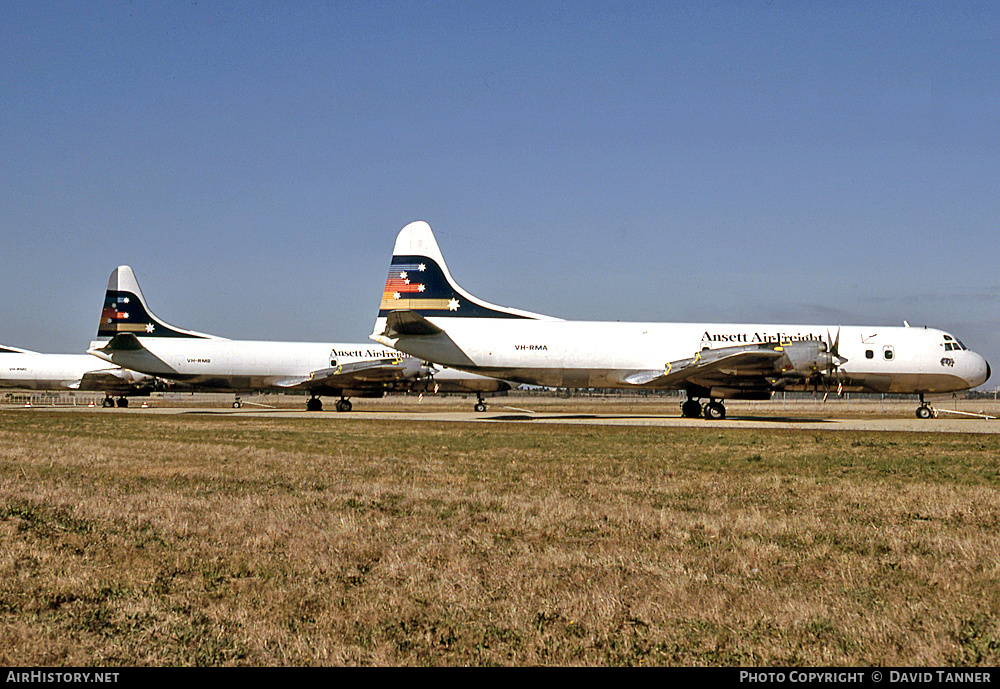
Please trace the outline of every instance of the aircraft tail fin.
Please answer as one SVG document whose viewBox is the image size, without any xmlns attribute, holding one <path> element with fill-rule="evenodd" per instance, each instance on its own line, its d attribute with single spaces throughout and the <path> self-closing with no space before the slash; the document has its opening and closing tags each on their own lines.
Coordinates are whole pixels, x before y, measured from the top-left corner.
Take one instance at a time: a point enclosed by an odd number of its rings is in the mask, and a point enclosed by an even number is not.
<svg viewBox="0 0 1000 689">
<path fill-rule="evenodd" d="M 127 333 L 134 336 L 151 337 L 221 339 L 211 335 L 182 329 L 169 325 L 152 314 L 145 301 L 133 271 L 129 266 L 123 265 L 115 269 L 110 276 L 97 334 L 97 338 L 113 338 L 117 335 Z"/>
<path fill-rule="evenodd" d="M 429 225 L 425 222 L 419 221 L 408 224 L 400 232 L 396 241 L 388 276 L 381 300 L 376 331 L 382 333 L 385 318 L 394 311 L 411 311 L 423 317 L 454 318 L 526 319 L 557 320 L 550 317 L 521 310 L 496 305 L 474 297 L 460 287 L 451 276 Z"/>
</svg>

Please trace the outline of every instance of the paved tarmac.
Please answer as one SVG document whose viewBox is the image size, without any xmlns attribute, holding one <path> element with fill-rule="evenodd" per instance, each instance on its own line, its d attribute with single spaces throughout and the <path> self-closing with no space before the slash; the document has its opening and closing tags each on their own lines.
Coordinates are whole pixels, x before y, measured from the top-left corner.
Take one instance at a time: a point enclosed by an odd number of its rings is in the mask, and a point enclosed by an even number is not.
<svg viewBox="0 0 1000 689">
<path fill-rule="evenodd" d="M 3 410 L 47 410 L 109 414 L 184 414 L 325 419 L 335 423 L 339 420 L 488 423 L 514 423 L 701 428 L 800 429 L 823 431 L 918 432 L 1000 434 L 1000 421 L 996 402 L 991 399 L 967 400 L 945 399 L 934 405 L 938 411 L 936 418 L 924 420 L 915 417 L 916 401 L 911 399 L 887 400 L 811 400 L 756 402 L 729 402 L 727 419 L 714 421 L 680 417 L 678 400 L 619 397 L 600 398 L 502 397 L 488 400 L 489 408 L 486 412 L 472 412 L 474 398 L 426 396 L 421 398 L 394 396 L 378 399 L 355 399 L 353 412 L 335 412 L 330 398 L 323 412 L 306 412 L 303 400 L 281 396 L 245 397 L 243 408 L 231 408 L 232 395 L 202 395 L 196 398 L 189 396 L 141 398 L 132 399 L 129 407 L 105 409 L 78 404 L 49 406 L 40 403 L 30 408 L 15 404 L 3 404 Z"/>
<path fill-rule="evenodd" d="M 376 421 L 383 420 L 496 423 L 516 423 L 703 428 L 796 429 L 827 431 L 888 431 L 956 433 L 1000 434 L 1000 420 L 965 418 L 939 418 L 928 420 L 897 418 L 833 418 L 757 416 L 730 416 L 723 420 L 688 419 L 678 416 L 611 414 L 531 413 L 503 410 L 480 413 L 468 412 L 355 412 L 339 415 L 335 412 L 319 412 L 324 416 L 343 417 Z M 304 412 L 289 412 L 297 416 L 311 416 Z"/>
<path fill-rule="evenodd" d="M 109 409 L 78 407 L 52 407 L 36 406 L 22 411 L 49 410 L 82 413 L 120 414 L 169 414 L 220 415 L 240 417 L 270 417 L 324 419 L 334 423 L 341 420 L 476 423 L 495 424 L 508 423 L 704 428 L 789 429 L 828 431 L 911 432 L 1000 434 L 1000 420 L 942 413 L 936 418 L 925 420 L 914 418 L 878 416 L 862 417 L 844 417 L 809 414 L 774 414 L 772 410 L 754 414 L 731 414 L 724 420 L 687 419 L 674 414 L 616 413 L 536 412 L 521 408 L 495 406 L 484 412 L 444 410 L 400 410 L 384 407 L 342 413 L 334 411 L 310 412 L 299 409 L 200 407 L 150 407 L 132 406 L 126 409 Z M 21 407 L 4 407 L 15 411 Z"/>
</svg>

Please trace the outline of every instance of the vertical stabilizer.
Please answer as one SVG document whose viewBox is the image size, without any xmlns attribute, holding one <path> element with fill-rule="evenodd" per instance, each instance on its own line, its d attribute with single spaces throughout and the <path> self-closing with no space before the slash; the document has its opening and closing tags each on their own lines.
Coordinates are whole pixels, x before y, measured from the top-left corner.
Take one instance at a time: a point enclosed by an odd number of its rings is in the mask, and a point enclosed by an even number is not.
<svg viewBox="0 0 1000 689">
<path fill-rule="evenodd" d="M 398 235 L 379 310 L 379 320 L 383 319 L 394 311 L 412 311 L 424 317 L 459 318 L 525 319 L 557 320 L 547 316 L 492 304 L 472 296 L 455 283 L 449 272 L 430 227 L 426 222 L 418 221 L 406 225 Z"/>
<path fill-rule="evenodd" d="M 108 338 L 125 333 L 143 337 L 160 337 L 222 339 L 214 336 L 178 328 L 165 323 L 152 314 L 147 306 L 132 269 L 128 266 L 120 266 L 111 273 L 109 280 L 97 334 L 98 338 Z"/>
</svg>

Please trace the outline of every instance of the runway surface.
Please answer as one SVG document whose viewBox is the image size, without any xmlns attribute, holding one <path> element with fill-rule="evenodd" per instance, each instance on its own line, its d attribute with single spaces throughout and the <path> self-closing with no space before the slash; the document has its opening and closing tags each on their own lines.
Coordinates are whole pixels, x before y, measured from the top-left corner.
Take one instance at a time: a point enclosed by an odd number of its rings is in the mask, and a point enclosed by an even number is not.
<svg viewBox="0 0 1000 689">
<path fill-rule="evenodd" d="M 932 402 L 938 417 L 924 420 L 915 417 L 916 399 L 847 398 L 776 400 L 764 402 L 729 401 L 726 420 L 687 419 L 680 416 L 679 399 L 626 396 L 582 396 L 570 398 L 555 396 L 513 395 L 489 399 L 487 412 L 473 412 L 474 396 L 389 396 L 378 399 L 354 399 L 353 412 L 334 412 L 332 399 L 326 398 L 324 412 L 305 412 L 305 398 L 280 395 L 242 396 L 243 407 L 233 408 L 233 395 L 201 393 L 197 395 L 167 394 L 132 399 L 128 408 L 101 408 L 101 396 L 67 398 L 39 395 L 20 401 L 17 397 L 5 400 L 2 409 L 27 411 L 45 410 L 108 414 L 180 414 L 323 419 L 333 423 L 343 420 L 500 424 L 507 423 L 701 428 L 798 429 L 824 431 L 909 432 L 1000 434 L 1000 402 L 991 398 L 969 399 L 945 398 Z M 28 399 L 34 404 L 30 408 L 23 406 Z"/>
<path fill-rule="evenodd" d="M 334 412 L 320 412 L 319 416 L 361 419 L 374 421 L 389 420 L 495 423 L 519 423 L 702 428 L 799 429 L 825 431 L 884 431 L 974 433 L 983 434 L 1000 433 L 1000 420 L 966 418 L 956 419 L 939 418 L 928 420 L 896 418 L 819 418 L 786 416 L 730 416 L 723 420 L 688 419 L 677 416 L 610 414 L 528 413 L 511 410 L 479 412 L 412 412 L 366 411 L 341 414 Z M 275 413 L 313 418 L 316 414 L 302 412 L 252 412 L 253 415 Z"/>
<path fill-rule="evenodd" d="M 8 410 L 26 412 L 49 410 L 74 413 L 137 414 L 157 415 L 166 414 L 221 415 L 238 417 L 323 419 L 333 423 L 346 420 L 378 422 L 383 421 L 439 422 L 495 424 L 510 423 L 703 428 L 785 429 L 829 431 L 907 432 L 1000 434 L 1000 419 L 941 414 L 937 418 L 926 420 L 911 418 L 879 416 L 867 417 L 843 417 L 808 414 L 732 414 L 723 420 L 688 419 L 672 414 L 618 413 L 536 412 L 527 409 L 508 407 L 494 407 L 485 412 L 442 410 L 396 410 L 384 407 L 342 413 L 334 411 L 311 412 L 295 409 L 200 407 L 136 407 L 107 409 L 79 407 L 50 407 L 38 406 L 27 408 L 7 406 Z"/>
</svg>

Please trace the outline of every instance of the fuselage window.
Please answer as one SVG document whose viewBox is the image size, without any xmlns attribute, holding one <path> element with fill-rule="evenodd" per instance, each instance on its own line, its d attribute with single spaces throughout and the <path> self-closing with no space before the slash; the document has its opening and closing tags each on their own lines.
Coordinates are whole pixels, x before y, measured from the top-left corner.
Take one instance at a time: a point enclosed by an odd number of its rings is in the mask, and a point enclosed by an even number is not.
<svg viewBox="0 0 1000 689">
<path fill-rule="evenodd" d="M 884 360 L 892 360 L 894 356 L 894 351 L 892 346 L 885 346 L 883 349 Z"/>
<path fill-rule="evenodd" d="M 336 360 L 331 360 L 330 365 L 331 369 L 333 367 L 336 367 L 337 363 Z"/>
<path fill-rule="evenodd" d="M 865 351 L 865 357 L 868 359 L 872 359 L 874 358 L 874 354 L 873 350 L 869 349 Z"/>
</svg>

